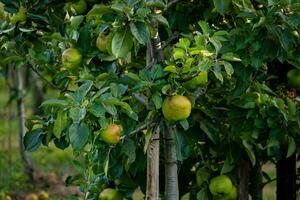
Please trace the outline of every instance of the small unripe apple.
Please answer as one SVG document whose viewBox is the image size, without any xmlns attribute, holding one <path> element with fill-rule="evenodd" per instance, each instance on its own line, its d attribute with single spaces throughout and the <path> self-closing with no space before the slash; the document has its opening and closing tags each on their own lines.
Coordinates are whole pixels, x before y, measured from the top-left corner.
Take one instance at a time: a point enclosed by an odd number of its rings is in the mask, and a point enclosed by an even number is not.
<svg viewBox="0 0 300 200">
<path fill-rule="evenodd" d="M 114 124 L 110 124 L 106 129 L 102 131 L 101 136 L 101 137 L 107 144 L 111 144 L 112 145 L 117 144 L 120 140 L 120 138 L 122 130 L 121 126 Z"/>
<path fill-rule="evenodd" d="M 62 62 L 64 66 L 64 67 L 68 68 L 72 68 L 77 66 L 81 63 L 82 59 L 82 56 L 78 50 L 74 48 L 69 48 L 65 50 L 62 55 Z"/>
<path fill-rule="evenodd" d="M 106 46 L 108 39 L 108 35 L 102 34 L 98 36 L 96 41 L 96 45 L 99 50 L 103 52 L 107 52 L 107 50 Z"/>
</svg>

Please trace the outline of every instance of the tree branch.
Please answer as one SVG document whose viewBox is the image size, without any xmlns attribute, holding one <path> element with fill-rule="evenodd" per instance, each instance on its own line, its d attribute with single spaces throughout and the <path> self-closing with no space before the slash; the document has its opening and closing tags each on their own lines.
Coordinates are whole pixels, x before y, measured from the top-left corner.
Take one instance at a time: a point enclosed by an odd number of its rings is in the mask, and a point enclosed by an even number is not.
<svg viewBox="0 0 300 200">
<path fill-rule="evenodd" d="M 32 70 L 33 71 L 43 80 L 49 85 L 53 88 L 56 89 L 60 90 L 60 88 L 55 85 L 51 82 L 46 79 L 40 72 L 31 65 L 29 65 Z"/>
<path fill-rule="evenodd" d="M 133 93 L 132 96 L 138 101 L 142 104 L 148 109 L 152 108 L 151 107 L 147 98 L 147 97 L 141 94 L 137 93 Z"/>
</svg>

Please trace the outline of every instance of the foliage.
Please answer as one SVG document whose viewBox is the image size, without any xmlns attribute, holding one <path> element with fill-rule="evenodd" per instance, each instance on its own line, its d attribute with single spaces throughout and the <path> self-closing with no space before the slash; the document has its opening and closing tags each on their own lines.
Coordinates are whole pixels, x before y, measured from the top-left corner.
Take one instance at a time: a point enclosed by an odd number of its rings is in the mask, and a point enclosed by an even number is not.
<svg viewBox="0 0 300 200">
<path fill-rule="evenodd" d="M 290 69 L 300 69 L 299 43 L 300 17 L 299 2 L 286 0 L 264 1 L 215 0 L 208 3 L 200 0 L 171 2 L 146 0 L 112 1 L 97 3 L 88 2 L 86 13 L 79 15 L 68 11 L 69 2 L 55 1 L 44 1 L 37 4 L 32 1 L 2 1 L 5 5 L 1 23 L 1 49 L 0 56 L 5 58 L 0 63 L 2 72 L 6 73 L 8 68 L 25 66 L 41 73 L 48 83 L 60 91 L 60 96 L 55 99 L 48 99 L 41 106 L 44 112 L 44 116 L 34 116 L 27 121 L 28 132 L 25 137 L 24 143 L 28 151 L 35 151 L 41 144 L 48 145 L 52 140 L 58 148 L 64 149 L 70 145 L 77 156 L 84 157 L 84 162 L 76 162 L 79 174 L 67 179 L 67 184 L 78 184 L 88 199 L 97 199 L 103 189 L 109 187 L 116 188 L 128 199 L 138 186 L 145 193 L 146 148 L 156 125 L 164 127 L 167 123 L 163 117 L 161 110 L 163 100 L 169 96 L 178 95 L 187 96 L 192 104 L 192 113 L 189 118 L 175 123 L 177 130 L 176 136 L 177 160 L 183 164 L 178 178 L 191 185 L 180 185 L 180 193 L 184 194 L 191 191 L 191 196 L 201 199 L 212 199 L 208 188 L 209 180 L 205 180 L 201 187 L 197 186 L 195 174 L 189 169 L 206 167 L 212 177 L 222 174 L 227 174 L 237 186 L 236 169 L 241 159 L 248 159 L 254 166 L 257 162 L 278 160 L 283 156 L 290 156 L 299 151 L 296 145 L 299 141 L 299 90 L 288 85 L 286 74 Z M 120 124 L 123 130 L 120 143 L 110 146 L 102 140 L 101 133 L 111 124 Z M 62 52 L 69 48 L 76 48 L 82 55 L 81 65 L 71 68 L 64 66 L 61 59 Z M 158 35 L 163 42 L 162 46 L 164 61 L 160 63 L 154 54 L 149 63 L 149 48 L 157 54 L 156 47 L 149 40 L 157 40 Z M 203 72 L 207 72 L 208 82 L 197 87 L 188 87 L 184 83 L 196 77 Z M 26 7 L 26 21 L 14 23 L 11 18 L 22 7 Z M 98 35 L 104 35 L 108 38 L 105 45 L 106 51 L 100 51 L 96 46 Z"/>
</svg>

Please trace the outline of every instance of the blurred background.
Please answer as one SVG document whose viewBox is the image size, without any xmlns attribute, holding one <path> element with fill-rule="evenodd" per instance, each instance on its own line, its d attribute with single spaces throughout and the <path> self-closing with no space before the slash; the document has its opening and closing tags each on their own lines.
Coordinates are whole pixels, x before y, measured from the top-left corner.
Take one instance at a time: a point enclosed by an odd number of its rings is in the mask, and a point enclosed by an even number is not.
<svg viewBox="0 0 300 200">
<path fill-rule="evenodd" d="M 73 186 L 66 187 L 65 182 L 66 178 L 74 174 L 74 169 L 72 164 L 73 158 L 71 150 L 67 149 L 64 151 L 57 148 L 56 149 L 52 143 L 49 147 L 42 146 L 36 152 L 26 152 L 26 156 L 29 158 L 34 170 L 34 180 L 30 179 L 24 170 L 24 163 L 21 159 L 19 141 L 19 117 L 17 107 L 17 96 L 14 92 L 13 88 L 9 89 L 9 86 L 3 77 L 0 76 L 0 200 L 19 199 L 35 200 L 35 197 L 42 194 L 52 200 L 73 199 L 79 199 L 82 195 L 77 187 Z M 37 96 L 34 92 L 34 87 L 27 87 L 28 89 L 24 90 L 24 96 L 25 118 L 30 116 L 40 109 L 35 105 Z M 41 99 L 55 96 L 55 92 L 48 89 L 43 91 Z"/>
</svg>

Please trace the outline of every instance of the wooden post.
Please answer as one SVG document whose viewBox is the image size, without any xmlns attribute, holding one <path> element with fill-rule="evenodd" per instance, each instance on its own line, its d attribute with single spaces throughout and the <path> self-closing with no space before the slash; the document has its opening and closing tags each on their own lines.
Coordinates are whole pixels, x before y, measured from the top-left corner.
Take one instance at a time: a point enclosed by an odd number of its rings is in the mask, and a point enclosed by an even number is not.
<svg viewBox="0 0 300 200">
<path fill-rule="evenodd" d="M 249 161 L 243 160 L 241 160 L 238 167 L 239 186 L 238 189 L 238 199 L 241 200 L 248 200 L 249 198 L 249 175 L 250 165 Z"/>
<path fill-rule="evenodd" d="M 154 133 L 151 137 L 147 151 L 147 184 L 146 199 L 149 200 L 157 200 L 159 197 L 159 148 L 160 129 L 159 125 L 158 125 Z"/>
<path fill-rule="evenodd" d="M 178 176 L 178 168 L 177 163 L 176 148 L 175 133 L 176 131 L 175 126 L 171 127 L 168 124 L 167 127 L 164 132 L 164 144 L 165 172 L 165 199 L 168 200 L 178 200 L 179 198 Z"/>
</svg>

